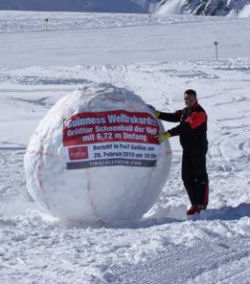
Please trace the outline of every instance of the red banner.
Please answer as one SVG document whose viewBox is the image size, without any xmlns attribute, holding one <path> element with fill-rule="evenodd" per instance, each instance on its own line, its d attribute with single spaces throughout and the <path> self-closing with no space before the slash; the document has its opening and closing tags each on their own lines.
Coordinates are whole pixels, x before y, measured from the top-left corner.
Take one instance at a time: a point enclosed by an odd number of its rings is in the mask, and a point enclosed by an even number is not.
<svg viewBox="0 0 250 284">
<path fill-rule="evenodd" d="M 116 111 L 103 112 L 89 113 L 81 113 L 74 115 L 69 120 L 64 120 L 63 135 L 63 145 L 68 146 L 110 142 L 127 142 L 140 143 L 159 144 L 157 138 L 159 132 L 159 128 L 156 120 L 150 113 L 134 113 L 121 110 Z"/>
</svg>

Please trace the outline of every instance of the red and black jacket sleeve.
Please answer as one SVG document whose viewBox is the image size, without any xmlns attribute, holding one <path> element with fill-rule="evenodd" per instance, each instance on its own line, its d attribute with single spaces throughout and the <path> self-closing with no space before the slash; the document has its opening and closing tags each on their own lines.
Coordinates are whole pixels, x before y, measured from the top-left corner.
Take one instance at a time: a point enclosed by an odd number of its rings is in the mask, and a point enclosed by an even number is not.
<svg viewBox="0 0 250 284">
<path fill-rule="evenodd" d="M 185 118 L 182 118 L 180 124 L 173 128 L 169 130 L 169 131 L 172 136 L 183 135 L 190 133 L 197 129 L 201 126 L 206 123 L 207 117 L 205 111 L 201 110 L 195 110 L 189 115 Z"/>
<path fill-rule="evenodd" d="M 173 113 L 170 113 L 160 112 L 158 118 L 165 121 L 174 122 L 179 122 L 181 119 L 182 111 L 180 110 L 177 111 Z"/>
</svg>

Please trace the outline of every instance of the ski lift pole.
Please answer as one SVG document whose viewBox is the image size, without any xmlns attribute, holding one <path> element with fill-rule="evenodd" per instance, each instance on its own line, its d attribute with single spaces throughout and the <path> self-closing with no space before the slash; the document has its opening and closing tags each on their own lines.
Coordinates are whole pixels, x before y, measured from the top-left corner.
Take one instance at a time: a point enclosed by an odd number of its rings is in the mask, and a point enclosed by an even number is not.
<svg viewBox="0 0 250 284">
<path fill-rule="evenodd" d="M 48 23 L 49 21 L 47 17 L 45 20 L 46 31 L 48 31 Z"/>
<path fill-rule="evenodd" d="M 216 41 L 214 42 L 215 50 L 215 56 L 217 62 L 218 59 L 218 42 Z"/>
</svg>

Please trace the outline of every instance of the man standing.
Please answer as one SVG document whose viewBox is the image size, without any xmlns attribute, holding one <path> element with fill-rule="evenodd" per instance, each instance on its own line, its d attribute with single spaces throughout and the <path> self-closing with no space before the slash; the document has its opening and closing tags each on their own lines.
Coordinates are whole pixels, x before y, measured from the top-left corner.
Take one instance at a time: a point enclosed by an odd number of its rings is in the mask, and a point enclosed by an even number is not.
<svg viewBox="0 0 250 284">
<path fill-rule="evenodd" d="M 155 110 L 155 114 L 159 119 L 171 122 L 181 122 L 177 126 L 163 133 L 159 137 L 159 141 L 160 143 L 173 136 L 180 136 L 180 142 L 183 148 L 182 165 L 182 179 L 190 200 L 192 207 L 187 211 L 187 215 L 193 215 L 198 213 L 207 207 L 209 190 L 208 183 L 208 176 L 206 168 L 206 155 L 208 147 L 207 134 L 207 116 L 205 110 L 198 104 L 196 92 L 191 89 L 185 91 L 184 96 L 186 107 L 173 113 L 166 113 Z"/>
</svg>

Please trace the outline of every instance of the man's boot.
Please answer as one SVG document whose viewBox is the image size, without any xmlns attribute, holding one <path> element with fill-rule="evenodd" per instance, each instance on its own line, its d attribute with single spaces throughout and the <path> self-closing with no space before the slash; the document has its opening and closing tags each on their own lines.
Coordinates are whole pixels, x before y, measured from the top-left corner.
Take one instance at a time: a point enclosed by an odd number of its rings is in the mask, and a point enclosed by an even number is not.
<svg viewBox="0 0 250 284">
<path fill-rule="evenodd" d="M 196 205 L 197 206 L 191 206 L 187 211 L 187 215 L 191 216 L 192 215 L 199 214 L 201 212 L 202 208 L 200 206 Z"/>
</svg>

